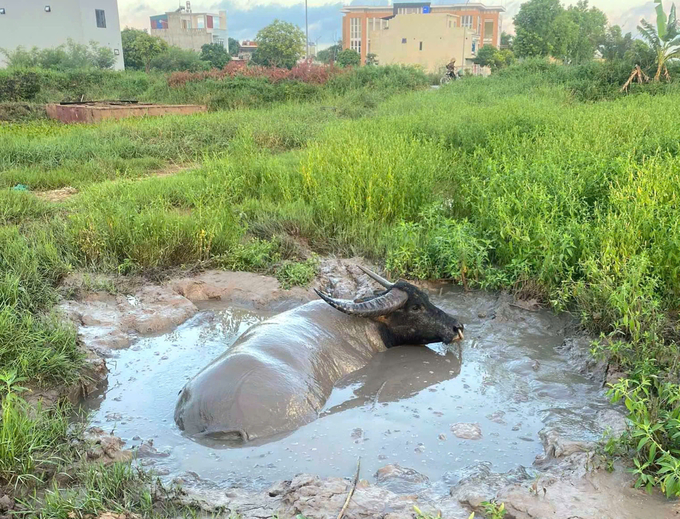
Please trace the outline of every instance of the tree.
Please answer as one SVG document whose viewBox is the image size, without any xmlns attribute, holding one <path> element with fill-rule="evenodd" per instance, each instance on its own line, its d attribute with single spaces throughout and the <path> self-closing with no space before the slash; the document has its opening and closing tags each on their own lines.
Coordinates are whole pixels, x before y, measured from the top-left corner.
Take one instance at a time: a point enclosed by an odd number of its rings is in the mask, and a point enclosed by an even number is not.
<svg viewBox="0 0 680 519">
<path fill-rule="evenodd" d="M 218 43 L 213 43 L 209 44 L 204 44 L 201 48 L 200 60 L 201 60 L 210 64 L 212 68 L 221 69 L 231 60 L 231 57 L 224 46 Z"/>
<path fill-rule="evenodd" d="M 231 56 L 234 57 L 238 56 L 239 51 L 240 49 L 240 45 L 239 41 L 233 38 L 228 38 L 228 51 Z"/>
<path fill-rule="evenodd" d="M 378 65 L 378 61 L 377 56 L 375 53 L 369 53 L 366 55 L 365 64 L 368 65 Z"/>
<path fill-rule="evenodd" d="M 335 62 L 339 53 L 343 51 L 343 44 L 341 40 L 339 42 L 317 53 L 317 59 L 324 63 L 328 63 Z"/>
<path fill-rule="evenodd" d="M 617 25 L 613 25 L 607 30 L 603 41 L 599 47 L 600 52 L 603 58 L 608 61 L 625 60 L 626 54 L 633 48 L 633 40 L 632 35 L 630 32 L 623 36 L 621 27 Z"/>
<path fill-rule="evenodd" d="M 292 68 L 304 54 L 305 46 L 305 38 L 304 34 L 300 28 L 290 23 L 284 22 L 276 19 L 274 22 L 260 30 L 256 37 L 257 49 L 252 58 L 253 62 L 259 65 Z"/>
<path fill-rule="evenodd" d="M 168 45 L 164 40 L 150 35 L 144 31 L 136 29 L 125 28 L 121 33 L 123 48 L 124 60 L 126 68 L 137 69 L 144 68 L 148 74 L 150 68 L 151 62 L 153 58 L 168 50 Z"/>
<path fill-rule="evenodd" d="M 643 19 L 638 27 L 640 33 L 655 54 L 655 62 L 657 69 L 654 77 L 654 81 L 659 82 L 662 72 L 666 79 L 671 79 L 667 67 L 668 62 L 676 58 L 680 58 L 680 29 L 677 18 L 675 4 L 672 5 L 668 17 L 663 8 L 662 0 L 655 0 L 657 18 L 655 27 L 650 23 Z"/>
<path fill-rule="evenodd" d="M 505 48 L 512 49 L 514 38 L 514 36 L 503 31 L 501 35 L 501 39 L 500 46 L 501 48 Z"/>
<path fill-rule="evenodd" d="M 352 49 L 344 49 L 338 54 L 337 59 L 337 64 L 341 67 L 358 66 L 361 62 L 360 54 L 356 51 Z"/>
<path fill-rule="evenodd" d="M 579 63 L 592 60 L 595 52 L 605 39 L 607 20 L 606 15 L 600 10 L 594 7 L 588 8 L 588 0 L 579 0 L 575 6 L 571 6 L 557 19 L 554 28 L 555 46 L 558 50 L 562 42 L 561 54 L 554 53 L 554 57 L 562 57 L 566 62 Z"/>
<path fill-rule="evenodd" d="M 512 51 L 508 49 L 504 49 L 500 50 L 490 44 L 486 44 L 479 49 L 473 62 L 481 66 L 489 67 L 493 71 L 495 71 L 511 64 L 514 62 L 514 55 Z"/>
<path fill-rule="evenodd" d="M 197 71 L 206 70 L 210 68 L 210 64 L 201 60 L 200 55 L 196 52 L 190 49 L 185 49 L 175 46 L 170 46 L 163 52 L 153 57 L 150 62 L 149 68 L 165 72 L 182 71 L 196 72 Z"/>
<path fill-rule="evenodd" d="M 558 0 L 530 0 L 521 5 L 519 12 L 513 19 L 516 31 L 516 36 L 513 43 L 513 50 L 518 57 L 540 57 L 552 55 L 557 40 L 556 29 L 556 21 L 565 11 Z"/>
<path fill-rule="evenodd" d="M 624 60 L 632 66 L 639 65 L 643 71 L 651 71 L 656 64 L 656 54 L 652 48 L 642 40 L 634 39 L 630 49 L 624 54 Z"/>
</svg>

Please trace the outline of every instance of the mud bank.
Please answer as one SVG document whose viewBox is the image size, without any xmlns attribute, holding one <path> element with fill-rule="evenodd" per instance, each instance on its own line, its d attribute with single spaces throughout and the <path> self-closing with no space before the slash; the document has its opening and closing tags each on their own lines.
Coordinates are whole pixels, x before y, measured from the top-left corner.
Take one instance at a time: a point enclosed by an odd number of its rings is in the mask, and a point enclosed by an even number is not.
<svg viewBox="0 0 680 519">
<path fill-rule="evenodd" d="M 252 323 L 316 298 L 311 289 L 282 290 L 275 279 L 253 274 L 211 271 L 157 285 L 141 286 L 130 294 L 91 293 L 61 306 L 78 327 L 79 337 L 94 361 L 107 364 L 110 374 L 100 367 L 99 391 L 88 388 L 86 404 L 94 414 L 94 425 L 116 432 L 137 455 L 139 463 L 185 485 L 175 498 L 210 511 L 227 510 L 245 517 L 293 517 L 300 512 L 309 519 L 336 516 L 344 501 L 357 457 L 362 457 L 362 476 L 346 518 L 414 517 L 413 507 L 449 518 L 465 518 L 485 500 L 496 498 L 505 502 L 511 518 L 678 518 L 674 503 L 631 488 L 631 479 L 621 466 L 611 474 L 599 469 L 602 461 L 590 452 L 605 430 L 621 431 L 625 426 L 624 416 L 605 401 L 602 390 L 607 368 L 589 358 L 589 339 L 578 334 L 569 316 L 555 316 L 501 294 L 468 293 L 443 285 L 428 285 L 433 301 L 466 323 L 466 341 L 460 352 L 421 348 L 394 348 L 339 383 L 317 421 L 269 444 L 229 450 L 219 445 L 199 445 L 183 437 L 171 421 L 177 387 L 226 347 Z M 325 260 L 316 284 L 338 297 L 364 296 L 374 289 L 352 260 Z"/>
</svg>

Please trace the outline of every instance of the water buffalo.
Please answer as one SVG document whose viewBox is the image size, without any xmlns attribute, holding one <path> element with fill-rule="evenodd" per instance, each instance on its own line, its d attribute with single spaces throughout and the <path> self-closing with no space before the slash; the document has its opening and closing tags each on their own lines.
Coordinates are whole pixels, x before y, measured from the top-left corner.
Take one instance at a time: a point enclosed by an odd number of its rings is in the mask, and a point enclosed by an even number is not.
<svg viewBox="0 0 680 519">
<path fill-rule="evenodd" d="M 433 305 L 426 294 L 413 285 L 402 280 L 392 283 L 374 273 L 361 268 L 386 289 L 372 298 L 355 301 L 336 299 L 316 290 L 323 301 L 313 301 L 252 326 L 223 354 L 212 362 L 187 383 L 181 391 L 175 412 L 175 420 L 180 429 L 191 436 L 213 440 L 242 442 L 265 438 L 294 430 L 315 419 L 327 400 L 336 382 L 344 376 L 366 365 L 376 353 L 397 345 L 413 345 L 440 342 L 450 343 L 463 338 L 463 325 L 455 318 Z"/>
</svg>

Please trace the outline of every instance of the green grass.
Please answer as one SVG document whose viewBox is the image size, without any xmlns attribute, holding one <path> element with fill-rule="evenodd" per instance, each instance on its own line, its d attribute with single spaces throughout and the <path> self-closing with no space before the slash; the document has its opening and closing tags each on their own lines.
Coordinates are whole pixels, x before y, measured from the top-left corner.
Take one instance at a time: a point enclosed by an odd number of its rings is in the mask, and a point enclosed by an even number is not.
<svg viewBox="0 0 680 519">
<path fill-rule="evenodd" d="M 0 328 L 0 359 L 19 374 L 48 384 L 66 380 L 76 372 L 79 360 L 72 333 L 45 315 L 56 299 L 56 285 L 72 269 L 124 273 L 197 265 L 275 273 L 284 285 L 308 283 L 317 268 L 300 247 L 318 254 L 361 255 L 384 262 L 391 276 L 449 279 L 470 287 L 515 289 L 541 298 L 556 309 L 573 311 L 591 332 L 603 335 L 594 350 L 630 373 L 629 389 L 619 388 L 619 397 L 635 402 L 634 428 L 642 431 L 647 420 L 661 426 L 648 434 L 659 447 L 633 453 L 654 485 L 669 487 L 666 466 L 680 477 L 672 409 L 677 381 L 680 238 L 680 92 L 676 83 L 624 96 L 608 91 L 598 96 L 600 69 L 528 64 L 488 79 L 469 78 L 436 91 L 420 91 L 378 98 L 352 84 L 338 84 L 333 111 L 322 101 L 283 104 L 272 108 L 67 127 L 44 122 L 0 127 L 0 185 L 28 184 L 32 190 L 77 185 L 81 193 L 60 205 L 42 203 L 29 194 L 4 190 L 0 198 Z M 168 163 L 192 164 L 192 168 L 172 176 L 141 178 Z M 652 376 L 658 380 L 647 393 L 626 393 Z"/>
</svg>

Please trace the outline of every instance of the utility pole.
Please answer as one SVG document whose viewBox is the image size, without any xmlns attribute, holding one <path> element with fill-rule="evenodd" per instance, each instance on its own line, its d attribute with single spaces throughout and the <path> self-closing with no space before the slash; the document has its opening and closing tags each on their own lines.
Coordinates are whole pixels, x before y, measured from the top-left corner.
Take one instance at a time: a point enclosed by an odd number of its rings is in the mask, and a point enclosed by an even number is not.
<svg viewBox="0 0 680 519">
<path fill-rule="evenodd" d="M 308 0 L 305 0 L 305 25 L 306 47 L 306 62 L 309 62 L 309 43 L 308 22 Z"/>
</svg>

